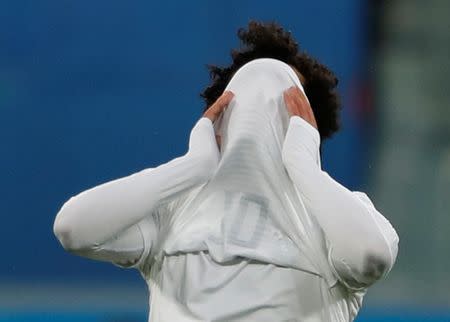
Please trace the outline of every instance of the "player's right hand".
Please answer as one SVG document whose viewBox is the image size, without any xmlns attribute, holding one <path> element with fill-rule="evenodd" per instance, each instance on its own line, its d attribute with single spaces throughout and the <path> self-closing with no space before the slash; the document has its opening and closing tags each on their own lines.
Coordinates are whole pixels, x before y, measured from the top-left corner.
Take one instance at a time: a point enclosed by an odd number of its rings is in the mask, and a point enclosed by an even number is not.
<svg viewBox="0 0 450 322">
<path fill-rule="evenodd" d="M 220 114 L 224 111 L 234 96 L 234 93 L 230 91 L 224 91 L 222 95 L 207 109 L 203 115 L 203 116 L 208 118 L 213 122 L 218 118 Z"/>
<path fill-rule="evenodd" d="M 233 98 L 234 97 L 234 93 L 230 91 L 224 91 L 224 93 L 207 109 L 203 115 L 203 116 L 208 118 L 213 122 L 215 121 L 226 108 Z M 216 134 L 216 139 L 219 149 L 221 148 L 221 136 Z"/>
</svg>

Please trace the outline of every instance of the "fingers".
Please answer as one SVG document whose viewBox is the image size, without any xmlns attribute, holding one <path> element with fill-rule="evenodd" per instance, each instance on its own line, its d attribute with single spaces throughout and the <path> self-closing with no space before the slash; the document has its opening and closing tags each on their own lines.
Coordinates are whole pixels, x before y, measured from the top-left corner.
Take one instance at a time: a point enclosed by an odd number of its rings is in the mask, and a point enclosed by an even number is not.
<svg viewBox="0 0 450 322">
<path fill-rule="evenodd" d="M 220 101 L 220 104 L 222 108 L 226 107 L 230 102 L 234 96 L 234 93 L 230 91 L 226 91 L 219 97 L 218 101 Z"/>
<path fill-rule="evenodd" d="M 311 106 L 306 96 L 302 90 L 299 87 L 295 86 L 295 89 L 296 95 L 293 95 L 296 97 L 301 101 L 304 113 L 306 113 L 307 117 L 306 120 L 313 126 L 317 129 L 318 129 L 317 123 Z"/>
<path fill-rule="evenodd" d="M 290 111 L 291 115 L 295 115 L 303 117 L 307 114 L 305 110 L 305 104 L 300 95 L 298 94 L 296 86 L 292 86 L 294 87 L 291 87 L 285 91 L 285 97 L 288 109 Z"/>
<path fill-rule="evenodd" d="M 225 91 L 216 101 L 211 107 L 212 108 L 217 112 L 222 112 L 230 102 L 234 96 L 234 94 L 230 91 Z"/>
<path fill-rule="evenodd" d="M 301 113 L 299 113 L 297 105 L 293 97 L 292 92 L 289 88 L 288 90 L 284 91 L 283 96 L 285 101 L 289 116 L 295 115 L 299 115 Z"/>
<path fill-rule="evenodd" d="M 305 120 L 317 129 L 318 128 L 316 120 L 314 114 L 310 105 L 305 95 L 300 88 L 296 86 L 293 86 L 284 91 L 284 97 L 288 111 L 290 116 L 295 115 L 302 117 Z"/>
<path fill-rule="evenodd" d="M 234 93 L 230 91 L 225 91 L 207 110 L 204 114 L 204 116 L 210 118 L 213 123 L 218 117 L 225 109 L 234 97 Z"/>
</svg>

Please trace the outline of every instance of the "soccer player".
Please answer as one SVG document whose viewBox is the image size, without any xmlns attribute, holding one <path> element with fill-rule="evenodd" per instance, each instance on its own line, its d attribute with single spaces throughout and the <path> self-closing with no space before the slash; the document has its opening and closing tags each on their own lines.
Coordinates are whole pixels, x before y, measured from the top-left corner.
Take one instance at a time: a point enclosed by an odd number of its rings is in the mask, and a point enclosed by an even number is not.
<svg viewBox="0 0 450 322">
<path fill-rule="evenodd" d="M 395 262 L 398 250 L 398 236 L 388 220 L 378 211 L 365 193 L 347 189 L 321 169 L 320 149 L 322 141 L 338 130 L 338 100 L 336 91 L 337 79 L 329 69 L 300 51 L 292 36 L 277 24 L 250 21 L 248 30 L 240 29 L 237 34 L 246 46 L 232 52 L 232 65 L 224 68 L 210 66 L 212 84 L 201 93 L 206 102 L 206 110 L 190 132 L 188 152 L 164 164 L 99 185 L 70 198 L 56 215 L 54 233 L 67 251 L 88 258 L 110 262 L 118 266 L 138 269 L 150 287 L 150 322 L 205 321 L 352 321 L 361 307 L 363 297 L 371 285 L 388 274 Z"/>
</svg>

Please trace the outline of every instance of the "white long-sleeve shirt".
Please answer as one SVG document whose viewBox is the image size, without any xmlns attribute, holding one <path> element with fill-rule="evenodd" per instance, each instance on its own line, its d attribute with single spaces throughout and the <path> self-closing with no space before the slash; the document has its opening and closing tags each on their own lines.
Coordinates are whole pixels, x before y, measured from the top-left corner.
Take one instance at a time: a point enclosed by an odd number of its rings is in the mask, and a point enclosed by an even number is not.
<svg viewBox="0 0 450 322">
<path fill-rule="evenodd" d="M 320 136 L 317 130 L 298 116 L 284 117 L 285 127 L 275 128 L 269 137 L 265 120 L 240 106 L 248 106 L 252 98 L 240 93 L 245 68 L 235 83 L 229 82 L 237 99 L 222 125 L 224 136 L 221 152 L 216 145 L 214 124 L 205 116 L 198 121 L 191 132 L 188 153 L 159 166 L 106 183 L 83 192 L 66 202 L 56 217 L 54 226 L 55 234 L 66 249 L 81 256 L 139 269 L 150 288 L 150 321 L 351 321 L 356 316 L 367 288 L 390 271 L 396 259 L 398 248 L 398 236 L 388 220 L 379 213 L 365 193 L 349 190 L 337 182 L 321 169 L 319 154 Z M 260 87 L 266 86 L 266 78 L 258 78 L 256 71 L 264 70 L 265 66 L 280 68 L 280 62 L 260 59 L 247 67 L 247 73 L 261 80 Z M 284 74 L 294 75 L 292 70 L 284 69 Z"/>
</svg>

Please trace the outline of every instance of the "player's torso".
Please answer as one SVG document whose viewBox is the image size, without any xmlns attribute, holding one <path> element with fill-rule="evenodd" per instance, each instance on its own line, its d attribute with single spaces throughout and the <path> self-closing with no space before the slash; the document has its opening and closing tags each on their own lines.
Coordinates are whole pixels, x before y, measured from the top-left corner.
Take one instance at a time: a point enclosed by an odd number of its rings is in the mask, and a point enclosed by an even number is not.
<svg viewBox="0 0 450 322">
<path fill-rule="evenodd" d="M 151 293 L 150 318 L 151 322 L 194 321 L 300 321 L 306 322 L 350 321 L 360 307 L 360 303 L 352 304 L 355 299 L 338 286 L 330 291 L 323 278 L 315 272 L 310 260 L 320 254 L 310 253 L 301 253 L 290 238 L 280 230 L 275 221 L 281 208 L 272 197 L 246 192 L 235 192 L 228 190 L 216 190 L 216 192 L 207 191 L 204 196 L 197 192 L 190 197 L 173 213 L 180 218 L 173 217 L 162 225 L 158 256 L 144 276 L 149 284 Z M 188 200 L 194 200 L 190 205 Z"/>
<path fill-rule="evenodd" d="M 316 268 L 311 262 L 311 258 L 316 255 L 311 252 L 306 253 L 306 247 L 300 249 L 285 231 L 284 227 L 290 224 L 286 221 L 282 221 L 283 208 L 278 200 L 265 194 L 251 192 L 233 191 L 220 188 L 211 188 L 200 192 L 191 203 L 181 206 L 172 214 L 163 214 L 166 220 L 161 227 L 159 243 L 155 249 L 156 256 L 171 255 L 182 253 L 193 253 L 201 251 L 208 252 L 210 256 L 215 262 L 224 263 L 238 257 L 242 257 L 285 267 L 295 268 L 319 274 Z"/>
<path fill-rule="evenodd" d="M 151 321 L 294 321 L 317 322 L 322 321 L 321 316 L 324 305 L 321 293 L 320 282 L 321 277 L 293 269 L 242 258 L 236 258 L 226 263 L 217 263 L 205 252 L 199 252 L 165 256 L 158 268 L 154 267 L 154 277 L 151 283 Z"/>
</svg>

